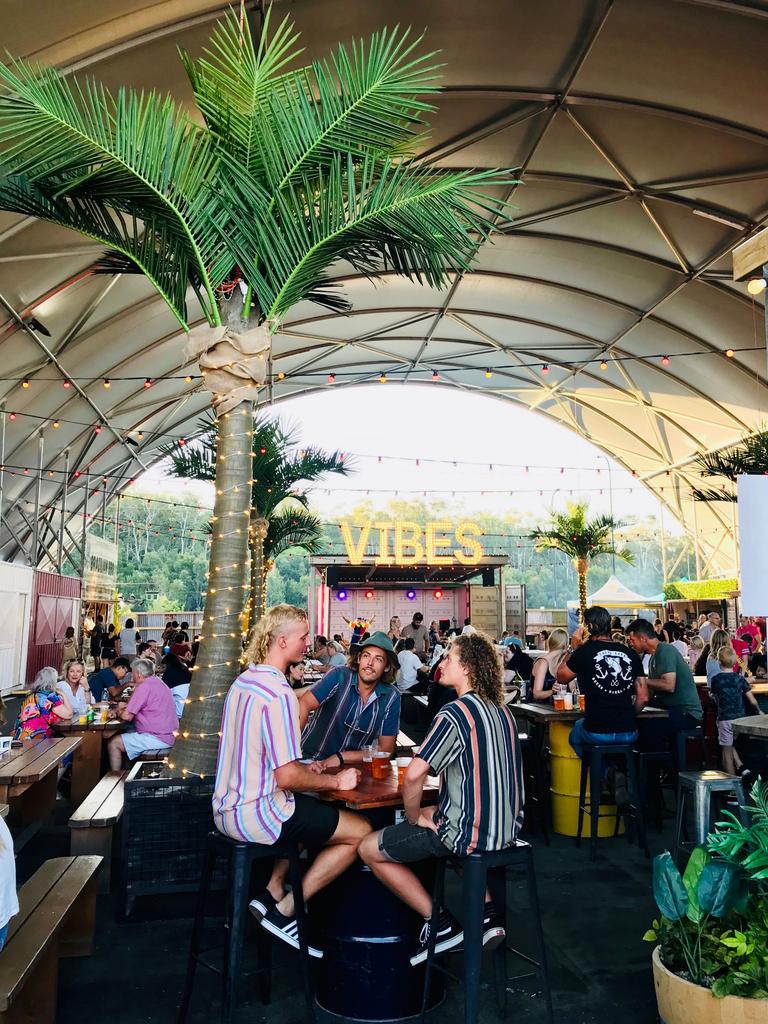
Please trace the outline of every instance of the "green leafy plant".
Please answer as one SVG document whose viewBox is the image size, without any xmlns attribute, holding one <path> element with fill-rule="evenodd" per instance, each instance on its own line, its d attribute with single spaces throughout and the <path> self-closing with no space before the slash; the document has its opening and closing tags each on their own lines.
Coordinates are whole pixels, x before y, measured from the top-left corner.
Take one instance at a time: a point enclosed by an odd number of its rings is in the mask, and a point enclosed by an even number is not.
<svg viewBox="0 0 768 1024">
<path fill-rule="evenodd" d="M 758 779 L 754 784 L 750 793 L 753 803 L 745 806 L 750 820 L 746 825 L 728 810 L 723 812 L 723 820 L 717 823 L 707 842 L 708 849 L 727 863 L 740 867 L 750 879 L 757 883 L 764 896 L 768 887 L 768 782 Z"/>
</svg>

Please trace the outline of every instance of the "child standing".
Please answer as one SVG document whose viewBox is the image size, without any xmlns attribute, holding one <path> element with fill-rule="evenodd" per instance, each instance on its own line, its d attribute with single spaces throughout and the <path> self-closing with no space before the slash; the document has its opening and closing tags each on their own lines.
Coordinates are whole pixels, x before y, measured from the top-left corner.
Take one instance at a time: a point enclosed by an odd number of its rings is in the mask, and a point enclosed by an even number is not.
<svg viewBox="0 0 768 1024">
<path fill-rule="evenodd" d="M 717 704 L 718 739 L 721 747 L 724 770 L 733 775 L 750 776 L 749 770 L 745 769 L 734 746 L 732 723 L 734 719 L 744 716 L 744 698 L 753 706 L 758 714 L 763 714 L 751 689 L 740 671 L 733 671 L 738 657 L 731 646 L 722 646 L 718 653 L 719 671 L 711 679 L 710 690 Z"/>
</svg>

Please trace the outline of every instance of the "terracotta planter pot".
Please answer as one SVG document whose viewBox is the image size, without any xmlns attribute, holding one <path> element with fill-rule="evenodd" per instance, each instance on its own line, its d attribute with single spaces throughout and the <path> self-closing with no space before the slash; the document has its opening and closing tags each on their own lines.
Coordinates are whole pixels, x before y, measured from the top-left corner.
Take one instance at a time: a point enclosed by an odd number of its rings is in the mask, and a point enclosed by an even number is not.
<svg viewBox="0 0 768 1024">
<path fill-rule="evenodd" d="M 716 998 L 709 990 L 682 979 L 665 968 L 660 959 L 660 947 L 654 949 L 652 960 L 654 980 L 659 1015 L 663 1024 L 764 1024 L 768 1018 L 768 1000 L 743 998 L 735 996 Z"/>
</svg>

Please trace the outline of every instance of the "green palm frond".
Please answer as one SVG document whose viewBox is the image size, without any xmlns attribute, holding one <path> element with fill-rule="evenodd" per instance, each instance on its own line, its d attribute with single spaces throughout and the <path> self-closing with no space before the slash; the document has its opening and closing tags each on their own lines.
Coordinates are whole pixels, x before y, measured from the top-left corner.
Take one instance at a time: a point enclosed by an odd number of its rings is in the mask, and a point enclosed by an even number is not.
<svg viewBox="0 0 768 1024">
<path fill-rule="evenodd" d="M 17 60 L 0 67 L 0 81 L 8 91 L 0 95 L 0 144 L 3 176 L 24 176 L 50 196 L 90 201 L 121 209 L 136 217 L 136 231 L 142 231 L 140 221 L 153 216 L 164 223 L 164 234 L 178 236 L 188 247 L 187 262 L 194 263 L 208 300 L 206 315 L 215 323 L 218 315 L 205 268 L 221 247 L 220 233 L 210 224 L 209 209 L 213 200 L 208 186 L 216 172 L 219 156 L 211 139 L 179 112 L 171 98 L 120 89 L 116 95 L 90 80 L 82 84 L 53 70 Z"/>
<path fill-rule="evenodd" d="M 624 526 L 624 522 L 605 515 L 598 516 L 591 520 L 587 519 L 588 505 L 583 502 L 567 503 L 566 512 L 552 512 L 551 517 L 551 527 L 534 529 L 529 535 L 534 541 L 537 550 L 552 549 L 561 551 L 572 559 L 585 559 L 589 561 L 600 555 L 613 555 L 632 565 L 635 558 L 627 547 L 616 547 L 611 540 L 613 534 Z"/>
<path fill-rule="evenodd" d="M 729 491 L 724 488 L 720 489 L 710 488 L 692 488 L 692 496 L 696 501 L 713 502 L 711 501 L 737 502 L 737 497 L 735 491 Z"/>
<path fill-rule="evenodd" d="M 0 178 L 0 209 L 36 218 L 71 229 L 104 245 L 106 252 L 94 269 L 98 272 L 140 272 L 148 279 L 165 300 L 181 325 L 186 328 L 186 295 L 188 285 L 192 279 L 188 247 L 178 234 L 166 235 L 164 220 L 148 213 L 140 224 L 135 218 L 125 216 L 97 201 L 77 196 L 66 198 L 49 194 L 35 182 L 24 176 L 10 175 Z"/>
<path fill-rule="evenodd" d="M 739 475 L 763 475 L 768 473 L 768 430 L 761 430 L 746 437 L 738 443 L 727 448 L 701 455 L 696 459 L 694 464 L 703 477 L 722 477 L 734 484 Z M 712 488 L 695 488 L 692 493 L 695 500 L 702 501 L 737 501 L 734 489 L 723 486 L 720 490 Z"/>
<path fill-rule="evenodd" d="M 290 548 L 299 547 L 311 554 L 317 553 L 321 548 L 323 532 L 322 521 L 314 514 L 305 509 L 289 508 L 273 514 L 269 520 L 269 526 L 264 547 L 265 557 L 273 559 Z"/>
<path fill-rule="evenodd" d="M 323 298 L 314 293 L 324 284 L 324 273 L 336 260 L 345 259 L 364 272 L 374 274 L 387 265 L 406 278 L 435 287 L 443 286 L 450 272 L 469 269 L 480 238 L 493 230 L 492 216 L 500 208 L 481 189 L 510 182 L 510 177 L 493 170 L 439 173 L 402 162 L 369 157 L 356 162 L 351 155 L 334 157 L 314 182 L 306 179 L 276 195 L 273 213 L 265 218 L 262 204 L 251 193 L 249 182 L 240 176 L 223 183 L 234 229 L 229 240 L 268 320 L 280 321 L 295 304 L 309 296 L 321 303 Z"/>
<path fill-rule="evenodd" d="M 231 9 L 217 24 L 201 58 L 193 60 L 185 50 L 180 50 L 181 59 L 191 84 L 196 102 L 208 127 L 224 151 L 238 160 L 250 175 L 264 176 L 261 145 L 258 140 L 269 109 L 269 96 L 281 71 L 300 56 L 302 51 L 297 45 L 299 34 L 286 16 L 270 37 L 271 9 L 267 9 L 258 45 L 254 47 L 248 19 Z"/>
</svg>

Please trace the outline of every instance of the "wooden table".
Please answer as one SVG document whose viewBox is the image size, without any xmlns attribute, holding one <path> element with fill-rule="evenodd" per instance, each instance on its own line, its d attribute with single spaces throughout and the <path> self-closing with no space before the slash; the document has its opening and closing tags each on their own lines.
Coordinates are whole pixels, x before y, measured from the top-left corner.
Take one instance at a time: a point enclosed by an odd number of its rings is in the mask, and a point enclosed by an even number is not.
<svg viewBox="0 0 768 1024">
<path fill-rule="evenodd" d="M 391 769 L 388 778 L 384 780 L 377 780 L 363 774 L 358 785 L 354 790 L 343 791 L 339 790 L 323 792 L 319 794 L 324 801 L 340 803 L 349 809 L 357 811 L 387 808 L 392 809 L 403 809 L 402 791 L 395 770 Z M 438 780 L 434 778 L 428 778 L 425 784 L 422 797 L 422 807 L 436 803 L 439 790 Z M 334 774 L 340 769 L 334 769 L 327 774 Z"/>
<path fill-rule="evenodd" d="M 66 738 L 47 738 L 34 743 L 26 741 L 21 748 L 13 748 L 0 757 L 0 803 L 8 803 L 14 815 L 25 825 L 42 820 L 53 808 L 56 796 L 57 770 L 63 759 L 79 747 L 82 740 L 78 735 Z"/>
<path fill-rule="evenodd" d="M 768 715 L 756 715 L 752 716 L 748 716 L 734 720 L 732 724 L 734 734 L 739 735 L 744 735 L 763 740 L 768 740 Z"/>
<path fill-rule="evenodd" d="M 76 807 L 88 796 L 98 783 L 101 777 L 102 754 L 104 746 L 111 737 L 126 727 L 127 723 L 117 720 L 111 720 L 105 723 L 97 722 L 81 725 L 78 721 L 52 723 L 52 730 L 63 737 L 77 736 L 82 740 L 74 758 L 72 767 L 71 800 Z"/>
<path fill-rule="evenodd" d="M 521 702 L 507 705 L 515 718 L 522 718 L 537 724 L 546 725 L 552 722 L 573 722 L 584 716 L 584 712 L 574 710 L 556 711 L 553 706 L 543 702 L 539 703 Z M 646 706 L 637 717 L 638 722 L 648 718 L 668 718 L 668 712 L 662 708 Z"/>
</svg>

